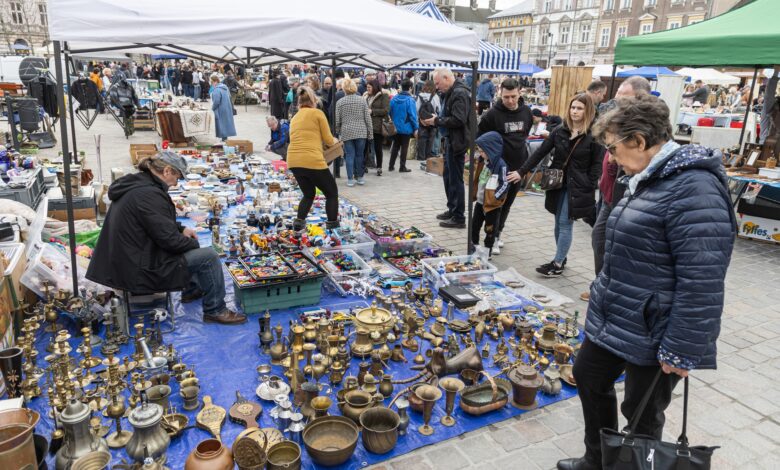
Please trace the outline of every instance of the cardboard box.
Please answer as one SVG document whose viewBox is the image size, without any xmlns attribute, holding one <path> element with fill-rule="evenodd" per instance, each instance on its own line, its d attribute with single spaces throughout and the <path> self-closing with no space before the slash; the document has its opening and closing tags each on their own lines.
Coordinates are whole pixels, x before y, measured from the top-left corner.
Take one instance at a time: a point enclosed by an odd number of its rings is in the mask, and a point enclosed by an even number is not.
<svg viewBox="0 0 780 470">
<path fill-rule="evenodd" d="M 769 219 L 741 214 L 737 214 L 739 226 L 738 234 L 740 237 L 765 241 L 776 243 L 780 243 L 780 220 Z"/>
<path fill-rule="evenodd" d="M 433 157 L 426 160 L 426 172 L 441 176 L 443 175 L 443 171 L 444 161 L 443 157 Z"/>
<path fill-rule="evenodd" d="M 138 164 L 141 159 L 153 156 L 158 152 L 157 145 L 155 144 L 130 144 L 130 153 L 131 161 L 134 166 Z"/>
<path fill-rule="evenodd" d="M 96 222 L 96 211 L 95 207 L 90 208 L 74 209 L 74 220 L 90 220 Z M 67 210 L 53 210 L 48 212 L 47 216 L 56 219 L 60 221 L 67 221 Z"/>
<path fill-rule="evenodd" d="M 224 143 L 228 146 L 236 147 L 236 153 L 244 153 L 249 154 L 253 153 L 253 142 L 248 140 L 229 139 Z"/>
</svg>

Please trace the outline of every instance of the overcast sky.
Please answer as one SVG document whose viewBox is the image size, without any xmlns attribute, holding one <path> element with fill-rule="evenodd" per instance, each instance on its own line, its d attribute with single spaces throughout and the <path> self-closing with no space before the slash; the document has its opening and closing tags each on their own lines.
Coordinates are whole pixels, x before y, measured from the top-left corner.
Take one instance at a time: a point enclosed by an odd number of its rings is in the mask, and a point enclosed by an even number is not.
<svg viewBox="0 0 780 470">
<path fill-rule="evenodd" d="M 497 0 L 496 5 L 496 9 L 502 10 L 512 6 L 521 2 L 523 0 Z M 488 7 L 489 0 L 478 0 L 479 7 Z M 467 6 L 471 3 L 469 0 L 457 0 L 457 4 Z"/>
</svg>

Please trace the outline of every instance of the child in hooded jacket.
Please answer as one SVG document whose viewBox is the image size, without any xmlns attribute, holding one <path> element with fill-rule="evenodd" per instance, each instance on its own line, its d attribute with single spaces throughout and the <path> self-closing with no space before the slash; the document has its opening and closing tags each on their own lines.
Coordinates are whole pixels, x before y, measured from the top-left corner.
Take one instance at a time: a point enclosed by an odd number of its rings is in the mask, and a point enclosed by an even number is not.
<svg viewBox="0 0 780 470">
<path fill-rule="evenodd" d="M 490 131 L 476 139 L 478 157 L 471 187 L 472 195 L 476 189 L 476 200 L 472 225 L 472 243 L 478 246 L 481 229 L 484 223 L 485 235 L 485 246 L 491 254 L 501 211 L 500 210 L 505 200 L 509 184 L 506 179 L 507 167 L 502 157 L 503 151 L 503 141 L 501 135 L 494 131 Z"/>
</svg>

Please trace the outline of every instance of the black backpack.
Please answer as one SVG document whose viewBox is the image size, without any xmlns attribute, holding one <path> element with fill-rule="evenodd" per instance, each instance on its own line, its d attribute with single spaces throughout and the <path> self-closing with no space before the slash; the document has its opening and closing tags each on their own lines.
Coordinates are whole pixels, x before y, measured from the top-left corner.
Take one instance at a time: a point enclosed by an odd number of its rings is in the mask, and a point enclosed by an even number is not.
<svg viewBox="0 0 780 470">
<path fill-rule="evenodd" d="M 435 110 L 433 105 L 431 101 L 434 95 L 430 94 L 428 99 L 421 99 L 421 105 L 418 113 L 420 121 L 425 120 L 431 118 L 434 114 Z"/>
</svg>

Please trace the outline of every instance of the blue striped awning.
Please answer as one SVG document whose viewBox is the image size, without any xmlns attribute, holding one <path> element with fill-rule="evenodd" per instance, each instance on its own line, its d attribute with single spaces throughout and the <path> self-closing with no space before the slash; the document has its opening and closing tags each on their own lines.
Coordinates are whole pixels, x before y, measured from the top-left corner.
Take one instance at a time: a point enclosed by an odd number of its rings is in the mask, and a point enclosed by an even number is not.
<svg viewBox="0 0 780 470">
<path fill-rule="evenodd" d="M 520 74 L 522 69 L 526 64 L 521 63 L 520 51 L 501 47 L 482 40 L 479 45 L 480 56 L 478 70 L 481 73 L 514 74 Z M 452 23 L 436 6 L 432 0 L 427 0 L 423 2 L 400 6 L 400 8 L 443 22 Z M 448 65 L 441 63 L 412 63 L 400 68 L 410 70 L 429 70 Z M 470 71 L 470 68 L 454 67 L 453 70 L 462 71 Z"/>
</svg>

